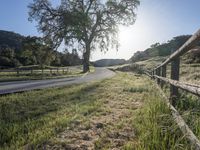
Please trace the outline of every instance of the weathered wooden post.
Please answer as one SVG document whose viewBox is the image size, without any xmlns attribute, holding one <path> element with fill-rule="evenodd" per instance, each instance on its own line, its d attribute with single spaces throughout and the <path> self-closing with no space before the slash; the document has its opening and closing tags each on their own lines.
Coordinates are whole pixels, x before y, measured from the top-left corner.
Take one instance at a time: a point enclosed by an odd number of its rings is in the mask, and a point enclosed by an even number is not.
<svg viewBox="0 0 200 150">
<path fill-rule="evenodd" d="M 43 78 L 44 70 L 43 65 L 42 67 L 42 76 Z"/>
<path fill-rule="evenodd" d="M 17 76 L 19 76 L 19 68 L 15 69 L 17 70 Z"/>
<path fill-rule="evenodd" d="M 63 67 L 63 69 L 63 75 L 65 72 Z"/>
<path fill-rule="evenodd" d="M 162 75 L 162 77 L 166 77 L 166 65 L 163 65 L 161 69 L 162 69 L 161 77 Z M 161 87 L 162 89 L 164 85 L 164 81 L 161 81 Z"/>
<path fill-rule="evenodd" d="M 154 70 L 152 70 L 151 73 L 151 79 L 155 78 L 154 77 Z"/>
<path fill-rule="evenodd" d="M 57 68 L 57 75 L 59 72 L 59 68 Z"/>
<path fill-rule="evenodd" d="M 160 76 L 161 70 L 160 66 L 159 68 L 156 69 L 156 75 L 159 76 Z M 160 85 L 160 79 L 157 78 L 157 84 Z"/>
<path fill-rule="evenodd" d="M 31 68 L 31 75 L 33 75 L 33 68 Z"/>
<path fill-rule="evenodd" d="M 50 68 L 50 73 L 52 76 L 52 68 Z"/>
<path fill-rule="evenodd" d="M 179 77 L 180 65 L 180 57 L 178 57 L 174 59 L 171 63 L 171 78 L 172 80 L 176 80 L 179 81 Z M 176 104 L 179 94 L 178 93 L 178 88 L 172 85 L 170 85 L 170 96 L 171 102 L 173 106 Z"/>
<path fill-rule="evenodd" d="M 154 75 L 156 75 L 156 71 L 157 70 L 153 69 L 153 79 L 155 79 Z"/>
</svg>

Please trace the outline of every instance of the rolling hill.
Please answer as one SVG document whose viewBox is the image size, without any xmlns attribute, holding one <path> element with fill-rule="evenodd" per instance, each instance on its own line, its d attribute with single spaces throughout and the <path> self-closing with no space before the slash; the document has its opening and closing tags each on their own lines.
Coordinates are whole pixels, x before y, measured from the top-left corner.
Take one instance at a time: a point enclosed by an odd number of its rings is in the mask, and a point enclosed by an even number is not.
<svg viewBox="0 0 200 150">
<path fill-rule="evenodd" d="M 122 59 L 101 59 L 99 60 L 98 60 L 94 62 L 93 63 L 95 67 L 103 67 L 108 66 L 121 65 L 126 63 L 126 60 Z"/>
</svg>

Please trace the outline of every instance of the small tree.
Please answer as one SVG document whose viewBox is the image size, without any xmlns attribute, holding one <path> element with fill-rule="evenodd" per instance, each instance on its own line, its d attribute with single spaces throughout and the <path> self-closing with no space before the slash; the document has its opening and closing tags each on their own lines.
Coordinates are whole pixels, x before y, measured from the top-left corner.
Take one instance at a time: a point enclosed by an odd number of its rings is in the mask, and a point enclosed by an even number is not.
<svg viewBox="0 0 200 150">
<path fill-rule="evenodd" d="M 91 51 L 98 47 L 101 51 L 109 50 L 110 46 L 118 48 L 118 25 L 132 25 L 135 21 L 136 13 L 135 15 L 135 10 L 139 4 L 139 0 L 62 0 L 60 5 L 57 7 L 53 7 L 49 0 L 33 0 L 33 2 L 28 6 L 30 10 L 29 13 L 29 19 L 38 21 L 38 30 L 43 32 L 45 38 L 50 38 L 54 44 L 55 48 L 59 46 L 64 39 L 66 45 L 70 46 L 77 45 L 83 50 L 83 71 L 85 72 L 89 71 L 89 62 Z"/>
</svg>

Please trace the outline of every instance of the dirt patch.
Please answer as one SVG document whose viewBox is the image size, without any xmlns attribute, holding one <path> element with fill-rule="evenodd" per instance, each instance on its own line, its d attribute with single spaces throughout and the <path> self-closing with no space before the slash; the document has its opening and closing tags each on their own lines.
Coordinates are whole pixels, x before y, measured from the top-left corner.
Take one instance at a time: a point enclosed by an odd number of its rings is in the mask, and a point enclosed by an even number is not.
<svg viewBox="0 0 200 150">
<path fill-rule="evenodd" d="M 134 130 L 128 123 L 124 123 L 117 130 L 116 126 L 121 120 L 126 119 L 131 116 L 131 110 L 139 108 L 142 104 L 139 102 L 132 100 L 133 101 L 128 100 L 120 101 L 108 100 L 110 101 L 105 101 L 104 110 L 110 110 L 107 112 L 101 113 L 101 115 L 97 116 L 91 116 L 87 125 L 78 121 L 75 121 L 70 128 L 61 133 L 55 138 L 49 141 L 41 146 L 40 149 L 45 149 L 58 150 L 62 149 L 69 150 L 86 150 L 101 149 L 103 145 L 99 144 L 98 146 L 98 142 L 106 144 L 116 150 L 121 148 L 128 141 L 134 139 L 135 135 Z"/>
</svg>

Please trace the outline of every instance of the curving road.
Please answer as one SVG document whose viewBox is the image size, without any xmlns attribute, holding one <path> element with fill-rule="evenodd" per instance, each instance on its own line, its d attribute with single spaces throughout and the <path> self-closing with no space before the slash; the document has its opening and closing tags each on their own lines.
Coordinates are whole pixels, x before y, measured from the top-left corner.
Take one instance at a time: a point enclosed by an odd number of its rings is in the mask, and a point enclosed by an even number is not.
<svg viewBox="0 0 200 150">
<path fill-rule="evenodd" d="M 31 90 L 47 88 L 54 87 L 58 87 L 66 85 L 74 84 L 78 84 L 92 81 L 96 81 L 111 77 L 115 75 L 115 73 L 105 68 L 95 68 L 95 72 L 91 73 L 88 74 L 81 77 L 76 77 L 57 79 L 39 80 L 21 81 L 8 82 L 4 82 L 0 83 L 0 95 L 5 94 L 27 91 Z"/>
</svg>

